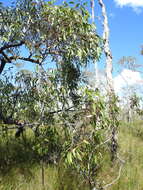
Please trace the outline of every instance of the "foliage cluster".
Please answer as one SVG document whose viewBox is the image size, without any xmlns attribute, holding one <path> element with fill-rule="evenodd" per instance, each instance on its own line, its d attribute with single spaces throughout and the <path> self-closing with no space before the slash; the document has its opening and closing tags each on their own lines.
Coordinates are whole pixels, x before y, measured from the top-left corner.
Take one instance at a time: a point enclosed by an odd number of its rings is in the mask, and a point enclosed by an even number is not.
<svg viewBox="0 0 143 190">
<path fill-rule="evenodd" d="M 6 74 L 6 78 L 1 80 L 0 94 L 1 98 L 1 122 L 2 124 L 1 131 L 3 135 L 3 129 L 8 130 L 13 127 L 20 131 L 19 134 L 26 144 L 26 132 L 28 127 L 31 132 L 33 137 L 31 148 L 29 150 L 36 154 L 38 159 L 45 163 L 59 164 L 63 162 L 65 167 L 75 171 L 83 177 L 88 183 L 91 189 L 95 186 L 101 186 L 101 182 L 96 179 L 98 173 L 102 167 L 102 162 L 106 153 L 110 155 L 110 151 L 109 147 L 111 142 L 112 127 L 113 125 L 117 127 L 119 123 L 116 120 L 112 121 L 110 115 L 109 108 L 111 108 L 107 98 L 100 93 L 98 89 L 94 90 L 82 85 L 79 85 L 78 90 L 74 92 L 74 98 L 70 91 L 66 86 L 62 86 L 61 82 L 57 76 L 57 71 L 50 71 L 46 72 L 39 70 L 35 73 L 28 73 L 20 72 L 12 79 L 16 82 L 11 82 Z M 113 114 L 118 114 L 118 107 L 112 108 Z"/>
<path fill-rule="evenodd" d="M 99 59 L 101 52 L 101 40 L 95 31 L 95 28 L 89 22 L 89 13 L 82 4 L 80 5 L 75 4 L 75 6 L 71 7 L 66 4 L 60 6 L 55 4 L 50 1 L 38 1 L 25 0 L 21 1 L 18 1 L 16 5 L 12 7 L 5 7 L 0 3 L 0 10 L 1 14 L 0 19 L 0 53 L 2 65 L 1 64 L 0 74 L 4 68 L 6 63 L 17 63 L 26 62 L 33 63 L 41 65 L 50 61 L 48 60 L 55 62 L 60 69 L 65 71 L 63 73 L 68 73 L 65 77 L 69 76 L 68 82 L 74 77 L 73 71 L 71 76 L 67 75 L 69 74 L 69 67 L 74 71 L 82 65 L 86 65 L 96 59 Z M 24 49 L 27 51 L 26 55 L 22 53 Z"/>
</svg>

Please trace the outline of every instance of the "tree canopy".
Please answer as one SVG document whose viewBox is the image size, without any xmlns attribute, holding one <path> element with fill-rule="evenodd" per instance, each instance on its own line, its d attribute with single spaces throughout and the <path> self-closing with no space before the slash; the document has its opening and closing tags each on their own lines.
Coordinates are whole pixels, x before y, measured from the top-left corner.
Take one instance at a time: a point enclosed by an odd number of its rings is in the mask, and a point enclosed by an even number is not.
<svg viewBox="0 0 143 190">
<path fill-rule="evenodd" d="M 25 0 L 21 1 L 17 1 L 14 6 L 5 6 L 0 3 L 0 60 L 1 58 L 0 73 L 1 73 L 7 63 L 11 63 L 15 64 L 17 62 L 29 62 L 41 65 L 48 62 L 47 60 L 49 57 L 51 61 L 53 61 L 59 65 L 62 63 L 70 65 L 72 64 L 80 66 L 81 65 L 85 65 L 95 59 L 99 58 L 101 51 L 101 41 L 100 37 L 96 34 L 95 29 L 89 22 L 89 14 L 83 5 L 77 4 L 70 6 L 66 5 L 68 4 L 58 5 L 54 4 L 50 1 L 42 1 Z"/>
</svg>

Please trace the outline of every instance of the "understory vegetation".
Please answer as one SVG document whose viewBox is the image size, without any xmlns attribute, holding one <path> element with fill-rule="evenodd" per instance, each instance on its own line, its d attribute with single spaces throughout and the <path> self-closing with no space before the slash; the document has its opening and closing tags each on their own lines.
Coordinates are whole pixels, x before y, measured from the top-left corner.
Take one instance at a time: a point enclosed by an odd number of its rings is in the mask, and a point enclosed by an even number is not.
<svg viewBox="0 0 143 190">
<path fill-rule="evenodd" d="M 114 130 L 118 128 L 119 124 L 117 117 L 119 109 L 115 102 L 119 101 L 115 95 L 109 100 L 106 95 L 102 95 L 98 89 L 91 89 L 85 86 L 80 87 L 80 85 L 73 89 L 61 85 L 60 76 L 57 77 L 54 72 L 42 72 L 38 70 L 40 76 L 37 81 L 37 73 L 25 73 L 21 72 L 14 76 L 3 75 L 0 85 L 1 89 L 0 93 L 1 99 L 1 127 L 0 131 L 1 139 L 0 170 L 3 175 L 11 172 L 20 171 L 27 172 L 27 179 L 32 180 L 32 176 L 35 176 L 32 171 L 36 168 L 41 168 L 41 172 L 38 170 L 41 177 L 41 184 L 44 189 L 47 183 L 47 176 L 46 171 L 52 168 L 56 176 L 55 181 L 58 189 L 66 188 L 66 181 L 70 180 L 81 181 L 81 184 L 78 184 L 76 188 L 80 185 L 91 189 L 97 186 L 100 190 L 104 184 L 104 180 L 99 177 L 100 172 L 104 166 L 105 159 L 108 159 L 111 163 L 115 162 L 118 169 L 121 163 L 117 156 L 117 144 L 113 137 Z M 11 77 L 14 82 L 11 84 Z M 60 180 L 60 184 L 59 184 L 56 180 Z M 29 167 L 30 165 L 30 169 L 25 169 Z M 67 179 L 63 180 L 65 176 Z"/>
<path fill-rule="evenodd" d="M 8 135 L 9 137 L 4 141 L 1 140 L 0 145 L 0 161 L 1 165 L 0 180 L 0 189 L 3 190 L 17 189 L 24 190 L 32 190 L 44 189 L 42 185 L 41 174 L 41 169 L 38 156 L 37 156 L 36 152 L 32 151 L 32 147 L 34 143 L 34 137 L 31 138 L 30 131 L 27 131 L 25 135 L 19 139 L 15 139 L 14 132 L 9 132 Z M 122 189 L 131 190 L 142 190 L 143 185 L 142 181 L 143 159 L 142 161 L 143 153 L 142 148 L 143 144 L 142 140 L 143 136 L 143 132 L 142 128 L 143 122 L 141 121 L 135 121 L 129 124 L 125 123 L 121 123 L 119 133 L 119 149 L 120 155 L 125 161 L 123 169 L 119 180 L 108 189 L 115 190 L 124 190 Z M 87 190 L 89 189 L 88 185 L 84 182 L 82 177 L 74 172 L 71 168 L 67 169 L 63 169 L 63 165 L 44 164 L 45 180 L 45 189 L 54 190 L 77 190 Z M 118 168 L 115 166 L 113 166 L 108 156 L 105 156 L 103 166 L 98 175 L 98 177 L 103 179 L 105 181 L 110 183 L 113 179 L 117 177 L 118 173 Z"/>
</svg>

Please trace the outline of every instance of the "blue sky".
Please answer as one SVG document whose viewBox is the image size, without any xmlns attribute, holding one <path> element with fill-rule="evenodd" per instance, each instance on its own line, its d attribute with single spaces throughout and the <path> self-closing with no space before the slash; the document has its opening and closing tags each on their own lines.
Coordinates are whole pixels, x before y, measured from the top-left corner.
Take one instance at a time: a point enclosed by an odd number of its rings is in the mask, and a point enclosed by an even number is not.
<svg viewBox="0 0 143 190">
<path fill-rule="evenodd" d="M 108 15 L 110 30 L 110 44 L 113 56 L 113 62 L 115 66 L 114 69 L 114 76 L 118 76 L 117 69 L 118 68 L 116 64 L 121 57 L 124 56 L 133 56 L 137 58 L 137 63 L 143 65 L 143 56 L 140 55 L 141 46 L 143 45 L 143 28 L 142 24 L 143 18 L 143 0 L 104 0 L 105 5 L 106 5 Z M 101 12 L 100 8 L 98 4 L 95 0 L 95 15 L 100 17 L 101 16 Z M 102 29 L 101 23 L 96 18 L 97 22 L 97 31 L 101 33 Z M 11 1 L 9 0 L 0 0 L 0 2 L 4 2 L 3 3 L 8 5 Z"/>
<path fill-rule="evenodd" d="M 137 58 L 137 63 L 142 65 L 143 67 L 143 56 L 140 55 L 141 46 L 143 45 L 143 29 L 142 25 L 143 15 L 143 0 L 110 0 L 110 4 L 108 0 L 103 0 L 106 4 L 107 9 L 108 13 L 110 30 L 110 45 L 112 50 L 113 56 L 113 61 L 115 65 L 119 59 L 123 56 L 133 56 Z M 130 86 L 134 85 L 135 86 L 139 84 L 142 86 L 143 81 L 142 74 L 135 72 L 127 71 L 129 70 L 125 69 L 123 71 L 114 78 L 115 84 L 115 89 L 116 87 L 119 91 L 121 86 L 122 87 L 126 85 L 126 83 Z M 115 74 L 117 70 L 117 66 L 115 66 Z"/>
<path fill-rule="evenodd" d="M 142 7 L 138 13 L 136 10 L 135 12 L 135 6 L 131 7 L 132 6 L 126 6 L 120 7 L 112 0 L 109 1 L 112 3 L 106 3 L 109 18 L 110 32 L 110 44 L 112 49 L 114 60 L 115 62 L 123 56 L 133 56 L 137 57 L 139 62 L 141 63 L 143 59 L 143 58 L 140 54 L 141 45 L 143 44 L 143 29 L 142 24 L 143 16 L 143 12 L 139 12 L 142 11 L 143 11 Z M 105 0 L 105 2 L 110 2 L 107 0 Z M 143 3 L 143 0 L 139 0 L 142 1 Z M 137 0 L 132 0 L 135 1 Z"/>
</svg>

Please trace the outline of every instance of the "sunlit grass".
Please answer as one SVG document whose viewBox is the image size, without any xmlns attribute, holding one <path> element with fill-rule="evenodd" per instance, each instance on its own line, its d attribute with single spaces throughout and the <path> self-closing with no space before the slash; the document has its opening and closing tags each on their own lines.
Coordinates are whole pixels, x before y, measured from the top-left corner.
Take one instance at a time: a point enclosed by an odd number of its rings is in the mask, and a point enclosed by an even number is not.
<svg viewBox="0 0 143 190">
<path fill-rule="evenodd" d="M 7 174 L 0 177 L 0 190 L 88 190 L 88 189 L 85 184 L 83 184 L 79 177 L 75 174 L 74 173 L 70 173 L 67 171 L 62 171 L 64 170 L 59 171 L 59 168 L 50 166 L 46 166 L 44 171 L 45 175 L 45 180 L 44 186 L 42 185 L 41 170 L 40 166 L 26 167 L 23 166 L 11 169 Z"/>
<path fill-rule="evenodd" d="M 6 150 L 4 151 L 3 147 L 4 143 L 0 141 L 0 158 L 5 160 L 7 155 L 14 161 L 15 158 L 15 163 L 11 167 L 3 168 L 0 173 L 0 190 L 43 190 L 41 189 L 50 190 L 89 190 L 85 183 L 83 183 L 83 179 L 75 173 L 68 171 L 64 171 L 60 166 L 45 165 L 44 169 L 45 177 L 45 184 L 43 188 L 42 182 L 41 167 L 39 162 L 35 158 L 35 162 L 29 162 L 34 155 L 34 153 L 30 153 L 30 149 L 25 152 L 22 148 L 24 145 L 19 143 L 19 139 L 18 141 L 13 138 L 9 142 L 9 151 L 10 155 L 6 154 Z M 137 121 L 129 124 L 122 124 L 120 128 L 119 135 L 119 149 L 120 157 L 125 161 L 124 166 L 122 170 L 120 179 L 113 185 L 107 189 L 112 190 L 143 190 L 143 121 Z M 109 183 L 118 176 L 118 172 L 119 166 L 116 162 L 113 166 L 108 155 L 104 160 L 103 167 L 101 168 L 100 179 L 104 180 L 103 184 Z M 18 159 L 24 157 L 21 163 Z M 32 141 L 28 143 L 31 145 Z"/>
<path fill-rule="evenodd" d="M 143 188 L 143 147 L 143 141 L 141 137 L 142 137 L 143 131 L 142 125 L 143 123 L 142 121 L 136 121 L 138 122 L 134 122 L 127 125 L 125 124 L 121 126 L 119 135 L 120 153 L 121 156 L 125 161 L 124 167 L 122 171 L 122 174 L 119 181 L 109 189 L 116 190 L 142 190 Z"/>
</svg>

